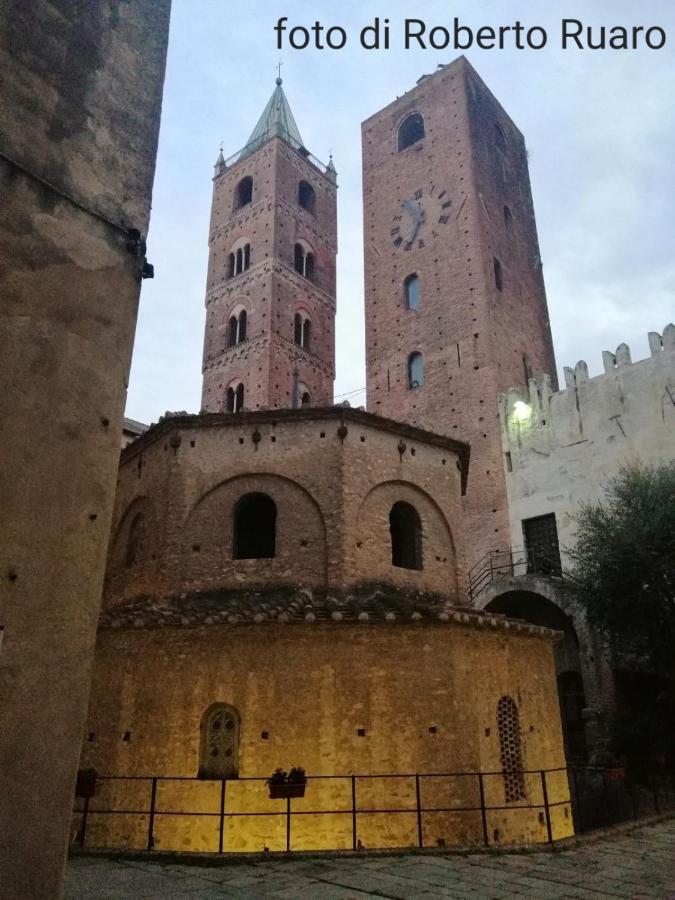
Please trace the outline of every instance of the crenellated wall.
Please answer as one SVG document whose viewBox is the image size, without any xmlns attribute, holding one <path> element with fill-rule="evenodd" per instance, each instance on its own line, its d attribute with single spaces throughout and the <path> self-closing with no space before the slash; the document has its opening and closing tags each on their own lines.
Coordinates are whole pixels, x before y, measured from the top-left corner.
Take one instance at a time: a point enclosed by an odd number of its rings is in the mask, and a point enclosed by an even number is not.
<svg viewBox="0 0 675 900">
<path fill-rule="evenodd" d="M 669 323 L 661 333 L 649 332 L 650 357 L 633 363 L 628 345 L 622 342 L 614 352 L 603 351 L 604 374 L 590 378 L 586 361 L 579 361 L 574 368 L 565 367 L 566 389 L 552 392 L 550 377 L 529 380 L 529 394 L 513 388 L 500 396 L 499 404 L 510 519 L 511 546 L 523 545 L 522 520 L 555 512 L 564 568 L 567 555 L 564 551 L 576 541 L 574 519 L 581 503 L 601 499 L 604 484 L 624 466 L 634 462 L 661 463 L 675 460 L 675 325 Z"/>
</svg>

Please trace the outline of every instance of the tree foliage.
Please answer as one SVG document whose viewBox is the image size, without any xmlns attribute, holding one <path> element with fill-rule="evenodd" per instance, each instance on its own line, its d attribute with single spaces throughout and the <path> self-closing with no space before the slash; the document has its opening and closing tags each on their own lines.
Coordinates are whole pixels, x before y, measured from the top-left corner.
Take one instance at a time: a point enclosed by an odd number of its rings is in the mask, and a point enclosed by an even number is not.
<svg viewBox="0 0 675 900">
<path fill-rule="evenodd" d="M 606 639 L 612 651 L 614 667 L 634 675 L 624 695 L 624 704 L 615 723 L 615 744 L 632 756 L 658 751 L 670 757 L 675 730 L 671 717 L 675 702 L 675 463 L 652 467 L 636 465 L 624 469 L 607 485 L 602 502 L 583 505 L 577 519 L 577 544 L 571 554 L 581 602 L 585 608 L 590 625 Z M 644 753 L 638 754 L 640 743 Z"/>
</svg>

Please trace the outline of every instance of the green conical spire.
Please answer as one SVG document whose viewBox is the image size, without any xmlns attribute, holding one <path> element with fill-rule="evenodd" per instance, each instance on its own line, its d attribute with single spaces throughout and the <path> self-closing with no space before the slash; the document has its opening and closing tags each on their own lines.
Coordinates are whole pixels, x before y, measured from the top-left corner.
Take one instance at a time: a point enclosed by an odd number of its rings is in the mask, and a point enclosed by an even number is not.
<svg viewBox="0 0 675 900">
<path fill-rule="evenodd" d="M 273 136 L 277 136 L 295 145 L 304 146 L 300 133 L 283 90 L 281 77 L 277 77 L 275 89 L 252 133 L 245 147 L 245 153 L 250 153 Z"/>
</svg>

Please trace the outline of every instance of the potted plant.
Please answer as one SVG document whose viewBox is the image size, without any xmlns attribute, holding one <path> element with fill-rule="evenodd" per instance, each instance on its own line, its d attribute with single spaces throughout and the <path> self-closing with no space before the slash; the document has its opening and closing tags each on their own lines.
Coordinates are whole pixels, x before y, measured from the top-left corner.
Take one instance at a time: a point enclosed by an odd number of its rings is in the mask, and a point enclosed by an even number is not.
<svg viewBox="0 0 675 900">
<path fill-rule="evenodd" d="M 298 797 L 304 797 L 307 780 L 304 768 L 298 767 L 293 767 L 287 774 L 282 768 L 277 768 L 272 775 L 266 782 L 268 786 L 270 799 L 276 799 Z"/>
</svg>

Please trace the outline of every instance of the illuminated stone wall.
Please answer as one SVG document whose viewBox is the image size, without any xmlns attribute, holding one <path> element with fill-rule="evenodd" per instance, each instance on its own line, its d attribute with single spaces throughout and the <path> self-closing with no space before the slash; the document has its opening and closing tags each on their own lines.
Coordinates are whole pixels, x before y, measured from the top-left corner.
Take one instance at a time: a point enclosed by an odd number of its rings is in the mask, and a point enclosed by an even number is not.
<svg viewBox="0 0 675 900">
<path fill-rule="evenodd" d="M 201 721 L 205 710 L 217 701 L 233 705 L 241 716 L 239 781 L 226 781 L 226 812 L 278 812 L 275 817 L 235 817 L 224 820 L 223 844 L 225 851 L 285 850 L 285 800 L 269 800 L 264 782 L 243 779 L 269 775 L 277 767 L 303 766 L 309 775 L 390 774 L 408 775 L 397 779 L 356 779 L 357 809 L 410 808 L 407 813 L 358 813 L 357 837 L 364 847 L 409 846 L 418 842 L 414 773 L 496 772 L 502 769 L 496 707 L 503 696 L 511 696 L 519 708 L 523 767 L 526 771 L 565 766 L 554 675 L 552 633 L 471 612 L 455 612 L 448 621 L 418 622 L 408 619 L 303 623 L 104 629 L 100 630 L 93 690 L 81 764 L 109 776 L 197 776 Z M 168 811 L 219 813 L 221 781 L 159 781 L 154 832 L 156 850 L 218 850 L 219 816 L 165 816 Z M 291 822 L 292 849 L 352 847 L 351 779 L 309 781 L 305 799 L 292 801 L 295 810 L 346 810 L 344 814 L 297 816 Z M 90 807 L 138 810 L 136 815 L 105 816 L 89 812 L 86 846 L 146 847 L 150 781 L 104 782 Z M 546 841 L 547 831 L 542 810 L 517 808 L 542 802 L 541 776 L 524 774 L 525 798 L 508 804 L 502 775 L 484 776 L 486 805 L 508 807 L 486 815 L 490 843 Z M 422 818 L 423 841 L 428 846 L 482 843 L 483 833 L 480 812 L 426 813 Z M 477 777 L 421 778 L 420 795 L 424 807 L 481 806 Z M 566 801 L 552 810 L 552 832 L 557 839 L 573 833 L 570 807 Z M 565 775 L 547 776 L 550 802 L 569 800 Z M 81 826 L 81 816 L 74 816 L 73 836 Z"/>
</svg>

